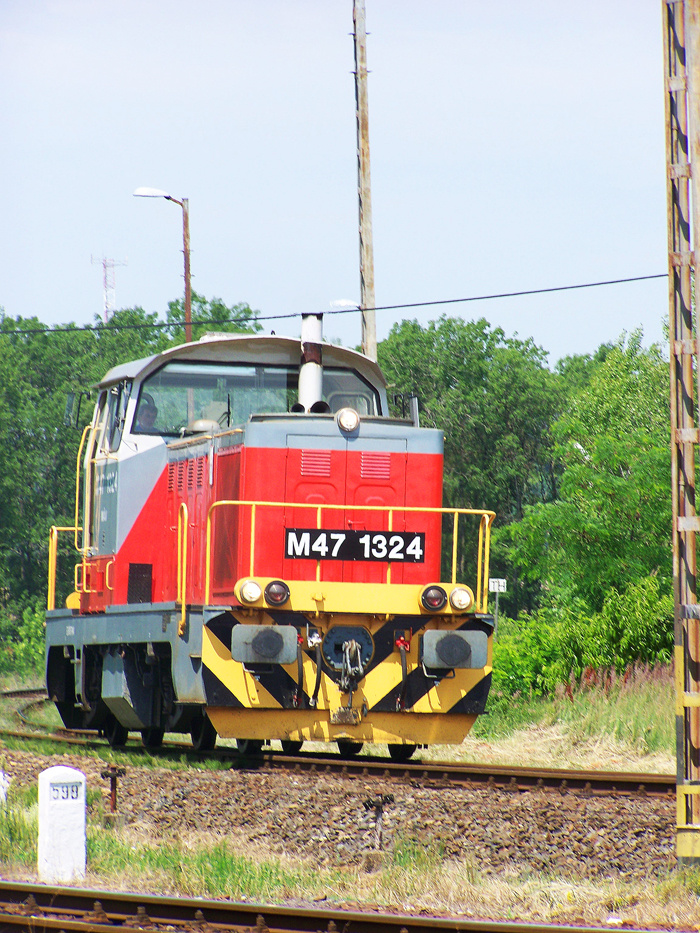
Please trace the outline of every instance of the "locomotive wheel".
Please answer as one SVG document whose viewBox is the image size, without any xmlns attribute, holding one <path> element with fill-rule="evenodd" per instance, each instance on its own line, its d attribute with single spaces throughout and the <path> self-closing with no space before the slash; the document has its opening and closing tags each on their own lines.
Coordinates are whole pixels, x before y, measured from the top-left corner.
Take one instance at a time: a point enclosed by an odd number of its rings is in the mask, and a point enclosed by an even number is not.
<svg viewBox="0 0 700 933">
<path fill-rule="evenodd" d="M 119 722 L 113 714 L 109 714 L 104 727 L 104 735 L 111 747 L 117 747 L 126 745 L 128 737 L 128 729 Z"/>
<path fill-rule="evenodd" d="M 244 756 L 256 755 L 262 750 L 263 740 L 253 739 L 236 739 L 236 746 L 239 753 Z"/>
<path fill-rule="evenodd" d="M 304 741 L 285 740 L 281 740 L 282 752 L 287 755 L 296 755 L 301 749 Z"/>
<path fill-rule="evenodd" d="M 363 743 L 346 739 L 338 739 L 336 741 L 341 758 L 354 758 L 360 753 L 363 747 Z"/>
<path fill-rule="evenodd" d="M 149 749 L 156 749 L 161 747 L 165 730 L 153 727 L 141 731 L 142 742 L 143 746 Z"/>
<path fill-rule="evenodd" d="M 202 713 L 195 720 L 190 731 L 193 748 L 199 752 L 205 752 L 213 750 L 216 744 L 217 738 L 217 734 L 216 730 L 206 714 Z"/>
<path fill-rule="evenodd" d="M 390 758 L 396 762 L 404 762 L 410 759 L 417 749 L 417 744 L 389 744 L 388 748 Z"/>
</svg>

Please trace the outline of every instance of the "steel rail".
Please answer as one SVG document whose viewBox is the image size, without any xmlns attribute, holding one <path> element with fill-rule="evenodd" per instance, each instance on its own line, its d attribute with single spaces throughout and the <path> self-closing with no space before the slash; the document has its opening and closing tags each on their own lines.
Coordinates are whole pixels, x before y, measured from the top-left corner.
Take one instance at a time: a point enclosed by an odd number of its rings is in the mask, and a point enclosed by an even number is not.
<svg viewBox="0 0 700 933">
<path fill-rule="evenodd" d="M 40 687 L 35 688 L 10 689 L 0 691 L 0 699 L 18 699 L 34 697 L 41 698 L 47 698 L 46 688 Z"/>
<path fill-rule="evenodd" d="M 419 761 L 399 764 L 388 759 L 367 757 L 351 760 L 308 753 L 296 756 L 288 756 L 274 751 L 252 756 L 244 756 L 234 748 L 221 748 L 205 753 L 194 752 L 189 745 L 174 742 L 157 749 L 147 749 L 137 745 L 123 747 L 123 754 L 146 755 L 150 758 L 177 755 L 179 760 L 184 752 L 190 751 L 194 760 L 218 759 L 230 762 L 230 767 L 242 770 L 282 770 L 293 772 L 323 773 L 408 781 L 443 786 L 483 787 L 517 792 L 529 790 L 545 790 L 596 795 L 607 794 L 612 795 L 669 796 L 676 793 L 676 779 L 674 775 L 639 772 L 607 772 L 566 769 L 528 768 L 457 763 Z M 0 730 L 0 735 L 11 738 L 58 742 L 95 749 L 108 747 L 107 743 L 96 735 L 42 734 L 11 730 Z"/>
<path fill-rule="evenodd" d="M 420 783 L 468 786 L 472 785 L 516 791 L 538 789 L 553 789 L 561 792 L 574 791 L 595 794 L 635 794 L 661 796 L 675 794 L 675 775 L 646 773 L 589 771 L 481 764 L 421 761 L 398 763 L 389 760 L 365 757 L 352 760 L 325 757 L 320 759 L 311 755 L 291 757 L 266 753 L 260 756 L 266 767 L 300 771 L 345 773 L 355 775 L 388 778 L 401 778 Z"/>
<path fill-rule="evenodd" d="M 355 933 L 420 933 L 424 931 L 472 931 L 478 933 L 596 933 L 609 927 L 574 926 L 472 919 L 461 916 L 432 916 L 365 912 L 328 907 L 306 908 L 178 897 L 170 897 L 0 881 L 0 930 L 25 929 L 35 933 L 47 930 L 72 930 L 105 933 L 118 927 L 178 930 L 204 933 L 242 928 L 254 933 L 283 933 L 316 933 L 320 931 L 349 930 Z"/>
<path fill-rule="evenodd" d="M 635 794 L 653 796 L 663 796 L 676 794 L 676 775 L 654 773 L 564 769 L 418 760 L 400 763 L 384 758 L 365 756 L 349 759 L 323 753 L 307 752 L 292 756 L 266 750 L 256 755 L 243 755 L 232 747 L 222 747 L 203 753 L 194 751 L 189 743 L 165 742 L 160 749 L 146 749 L 138 745 L 124 746 L 124 753 L 154 757 L 190 752 L 194 760 L 216 759 L 230 761 L 231 766 L 244 770 L 266 769 L 316 773 L 320 772 L 354 776 L 401 779 L 423 783 L 436 783 L 452 786 L 484 786 L 515 791 L 541 789 L 599 794 Z M 0 729 L 0 736 L 33 740 L 48 740 L 100 749 L 108 744 L 94 730 L 65 730 L 58 734 L 42 731 L 37 733 Z M 43 692 L 39 690 L 3 691 L 0 697 L 16 699 L 32 697 Z"/>
</svg>

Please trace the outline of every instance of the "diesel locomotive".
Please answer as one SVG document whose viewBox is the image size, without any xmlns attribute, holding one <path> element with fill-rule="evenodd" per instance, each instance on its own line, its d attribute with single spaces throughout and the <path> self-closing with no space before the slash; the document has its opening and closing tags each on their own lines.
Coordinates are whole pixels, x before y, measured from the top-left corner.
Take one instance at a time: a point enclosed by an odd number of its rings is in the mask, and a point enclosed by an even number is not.
<svg viewBox="0 0 700 933">
<path fill-rule="evenodd" d="M 302 340 L 278 336 L 214 334 L 111 369 L 99 383 L 93 417 L 84 431 L 77 461 L 75 525 L 50 529 L 46 648 L 46 686 L 67 728 L 96 728 L 115 746 L 137 731 L 146 747 L 158 747 L 165 733 L 188 733 L 196 750 L 212 749 L 218 736 L 236 739 L 242 749 L 253 750 L 274 739 L 291 752 L 307 741 L 336 742 L 342 754 L 355 755 L 365 742 L 386 743 L 393 759 L 408 759 L 418 745 L 461 742 L 485 706 L 490 685 L 493 620 L 486 609 L 491 511 L 442 507 L 443 432 L 419 427 L 416 404 L 408 417 L 390 417 L 385 380 L 377 364 L 358 352 L 322 342 L 320 315 L 302 319 Z M 77 550 L 73 589 L 62 608 L 56 608 L 57 566 L 64 536 Z M 469 540 L 472 585 L 457 579 L 466 564 L 461 548 Z"/>
</svg>

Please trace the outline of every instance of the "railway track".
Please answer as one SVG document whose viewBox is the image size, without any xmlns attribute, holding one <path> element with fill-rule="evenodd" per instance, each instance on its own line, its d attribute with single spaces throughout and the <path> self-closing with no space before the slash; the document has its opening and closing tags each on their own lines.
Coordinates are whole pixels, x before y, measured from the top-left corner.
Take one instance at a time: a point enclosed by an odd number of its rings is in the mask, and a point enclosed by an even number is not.
<svg viewBox="0 0 700 933">
<path fill-rule="evenodd" d="M 522 790 L 547 789 L 562 792 L 575 791 L 587 794 L 633 794 L 649 796 L 667 796 L 675 794 L 676 784 L 675 775 L 647 773 L 592 771 L 471 764 L 420 760 L 398 763 L 386 758 L 367 756 L 352 758 L 309 752 L 292 756 L 266 750 L 256 755 L 243 756 L 236 749 L 223 746 L 205 754 L 196 753 L 188 743 L 166 742 L 161 749 L 145 749 L 137 744 L 124 746 L 125 754 L 167 758 L 172 755 L 181 758 L 183 753 L 191 754 L 194 760 L 217 759 L 227 762 L 231 768 L 281 770 L 297 773 L 353 775 L 386 779 L 400 779 L 421 784 L 499 788 L 517 792 Z M 40 690 L 4 691 L 0 696 L 5 699 L 30 701 L 17 714 L 21 721 L 39 731 L 19 730 L 0 730 L 0 735 L 9 738 L 35 740 L 39 739 L 92 748 L 109 748 L 108 744 L 97 732 L 60 730 L 55 733 L 31 723 L 25 715 L 27 710 L 46 700 L 46 693 Z"/>
<path fill-rule="evenodd" d="M 34 933 L 45 931 L 83 931 L 93 933 L 114 933 L 115 929 L 144 929 L 174 933 L 215 933 L 219 931 L 240 930 L 249 933 L 336 933 L 418 933 L 433 931 L 473 931 L 479 933 L 599 933 L 602 927 L 566 926 L 515 922 L 479 921 L 464 917 L 398 915 L 324 908 L 315 909 L 121 893 L 0 881 L 0 931 L 28 930 Z"/>
</svg>

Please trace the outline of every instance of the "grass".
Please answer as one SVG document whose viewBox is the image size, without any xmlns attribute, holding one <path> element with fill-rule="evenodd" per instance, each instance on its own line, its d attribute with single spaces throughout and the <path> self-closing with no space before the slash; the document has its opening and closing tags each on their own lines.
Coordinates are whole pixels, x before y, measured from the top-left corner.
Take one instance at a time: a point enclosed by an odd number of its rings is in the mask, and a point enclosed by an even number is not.
<svg viewBox="0 0 700 933">
<path fill-rule="evenodd" d="M 311 869 L 301 861 L 241 847 L 226 837 L 167 835 L 156 844 L 138 834 L 136 827 L 113 825 L 105 815 L 101 792 L 89 793 L 87 884 L 100 887 L 268 902 L 323 902 L 357 908 L 368 905 L 399 911 L 426 911 L 495 919 L 597 924 L 700 928 L 700 870 L 684 869 L 650 879 L 644 884 L 611 880 L 596 882 L 524 872 L 481 873 L 478 852 L 461 861 L 447 859 L 439 846 L 410 837 L 397 837 L 392 851 L 375 853 L 361 864 L 337 869 Z M 673 676 L 670 668 L 639 668 L 622 677 L 591 673 L 583 682 L 548 699 L 517 698 L 507 710 L 495 704 L 493 713 L 480 719 L 470 736 L 459 747 L 436 746 L 419 753 L 426 758 L 626 770 L 673 772 L 675 757 Z M 36 791 L 11 787 L 7 807 L 0 807 L 0 869 L 5 877 L 33 878 L 36 862 Z M 192 767 L 176 753 L 172 757 L 140 759 L 139 764 L 177 768 Z M 129 755 L 106 750 L 84 754 L 129 765 Z M 373 746 L 369 753 L 386 753 L 385 747 Z M 213 761 L 204 767 L 223 767 Z"/>
<path fill-rule="evenodd" d="M 672 669 L 668 667 L 651 668 L 638 666 L 620 677 L 610 672 L 602 676 L 597 672 L 592 673 L 583 688 L 572 694 L 571 701 L 562 703 L 562 721 L 566 723 L 573 740 L 589 739 L 601 735 L 606 735 L 636 750 L 639 754 L 660 753 L 675 754 L 675 695 Z"/>
<path fill-rule="evenodd" d="M 257 861 L 233 852 L 229 843 L 223 839 L 210 846 L 191 847 L 168 839 L 168 845 L 156 846 L 134 842 L 126 834 L 93 826 L 88 836 L 88 862 L 91 872 L 106 879 L 127 879 L 133 886 L 139 878 L 147 886 L 155 890 L 176 892 L 185 896 L 224 897 L 274 902 L 318 893 L 321 880 L 318 872 L 302 865 L 286 865 L 279 861 Z"/>
<path fill-rule="evenodd" d="M 512 763 L 566 767 L 595 767 L 604 770 L 628 770 L 673 772 L 675 768 L 675 700 L 673 670 L 670 666 L 647 667 L 638 666 L 621 676 L 608 672 L 589 672 L 580 685 L 560 689 L 556 696 L 543 698 L 519 698 L 507 708 L 496 703 L 494 711 L 480 718 L 457 753 L 468 760 L 498 760 L 504 764 Z"/>
<path fill-rule="evenodd" d="M 99 806 L 91 806 L 88 825 L 88 886 L 266 903 L 323 903 L 351 908 L 371 907 L 412 913 L 422 911 L 491 919 L 617 925 L 623 923 L 644 927 L 697 929 L 700 924 L 700 871 L 686 869 L 648 880 L 645 886 L 614 880 L 591 882 L 525 872 L 480 873 L 477 853 L 465 861 L 446 860 L 436 846 L 425 848 L 417 839 L 399 838 L 392 852 L 381 853 L 367 866 L 316 870 L 289 858 L 254 858 L 238 853 L 226 838 L 188 843 L 173 835 L 154 845 L 139 839 L 132 829 L 109 826 Z M 18 794 L 6 808 L 0 808 L 0 861 L 4 877 L 29 877 L 36 857 L 36 807 L 31 794 Z"/>
</svg>

